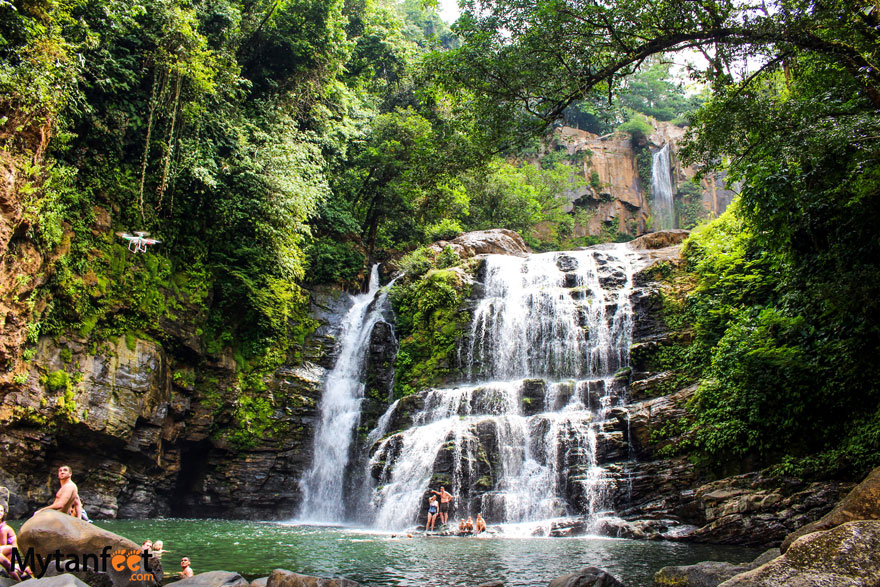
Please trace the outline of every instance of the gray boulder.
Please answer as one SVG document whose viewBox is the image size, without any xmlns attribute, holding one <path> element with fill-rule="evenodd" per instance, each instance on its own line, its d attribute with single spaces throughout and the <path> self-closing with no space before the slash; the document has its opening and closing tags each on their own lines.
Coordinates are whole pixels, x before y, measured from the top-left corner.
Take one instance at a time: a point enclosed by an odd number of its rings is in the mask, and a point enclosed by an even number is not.
<svg viewBox="0 0 880 587">
<path fill-rule="evenodd" d="M 560 576 L 552 580 L 547 587 L 624 587 L 623 584 L 611 575 L 602 570 L 595 567 L 587 567 L 578 572 Z"/>
<path fill-rule="evenodd" d="M 863 520 L 843 524 L 830 530 L 808 534 L 794 541 L 785 554 L 753 570 L 737 575 L 721 584 L 721 587 L 873 587 L 880 585 L 880 530 L 880 521 Z"/>
<path fill-rule="evenodd" d="M 347 579 L 339 578 L 322 578 L 304 575 L 281 569 L 276 569 L 270 575 L 267 582 L 267 587 L 362 587 L 359 583 Z"/>
<path fill-rule="evenodd" d="M 710 561 L 686 566 L 671 566 L 665 567 L 655 574 L 653 580 L 655 586 L 698 587 L 716 587 L 725 581 L 737 575 L 752 569 L 751 565 L 737 565 L 725 562 Z"/>
<path fill-rule="evenodd" d="M 268 576 L 266 577 L 262 577 L 254 580 L 250 583 L 250 587 L 266 587 L 267 585 L 268 580 Z"/>
<path fill-rule="evenodd" d="M 166 587 L 173 585 L 176 587 L 247 587 L 251 584 L 239 574 L 234 572 L 219 570 L 197 574 L 192 577 L 182 579 L 166 585 Z"/>
<path fill-rule="evenodd" d="M 710 561 L 684 566 L 671 566 L 665 567 L 655 574 L 653 580 L 655 586 L 698 587 L 716 587 L 725 581 L 737 575 L 756 568 L 771 561 L 780 555 L 779 549 L 768 550 L 750 563 L 736 565 L 726 562 Z"/>
</svg>

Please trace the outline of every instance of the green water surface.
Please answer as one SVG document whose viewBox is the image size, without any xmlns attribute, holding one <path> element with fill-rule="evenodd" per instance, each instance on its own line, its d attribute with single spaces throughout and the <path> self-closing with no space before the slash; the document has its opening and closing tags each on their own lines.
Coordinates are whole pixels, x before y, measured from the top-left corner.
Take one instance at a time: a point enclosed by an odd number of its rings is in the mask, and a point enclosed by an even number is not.
<svg viewBox="0 0 880 587">
<path fill-rule="evenodd" d="M 216 520 L 155 519 L 98 521 L 99 526 L 127 537 L 139 544 L 146 539 L 165 541 L 163 563 L 167 575 L 179 571 L 180 557 L 188 556 L 196 573 L 217 570 L 237 571 L 249 579 L 268 575 L 273 569 L 282 568 L 306 574 L 328 577 L 345 577 L 366 585 L 397 586 L 473 586 L 492 580 L 502 580 L 507 587 L 545 586 L 555 577 L 589 566 L 596 566 L 609 572 L 628 586 L 651 585 L 651 576 L 663 566 L 695 563 L 706 560 L 742 562 L 754 559 L 761 552 L 746 548 L 601 538 L 464 538 L 415 535 L 409 538 L 351 528 L 320 527 L 268 522 Z"/>
</svg>

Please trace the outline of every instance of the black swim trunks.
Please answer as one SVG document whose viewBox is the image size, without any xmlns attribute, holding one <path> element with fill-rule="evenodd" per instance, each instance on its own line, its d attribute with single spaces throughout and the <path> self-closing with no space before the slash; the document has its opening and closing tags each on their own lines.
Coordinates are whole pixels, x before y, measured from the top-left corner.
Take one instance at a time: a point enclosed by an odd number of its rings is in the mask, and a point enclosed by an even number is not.
<svg viewBox="0 0 880 587">
<path fill-rule="evenodd" d="M 449 507 L 449 502 L 441 502 L 440 505 L 440 513 L 448 513 Z"/>
</svg>

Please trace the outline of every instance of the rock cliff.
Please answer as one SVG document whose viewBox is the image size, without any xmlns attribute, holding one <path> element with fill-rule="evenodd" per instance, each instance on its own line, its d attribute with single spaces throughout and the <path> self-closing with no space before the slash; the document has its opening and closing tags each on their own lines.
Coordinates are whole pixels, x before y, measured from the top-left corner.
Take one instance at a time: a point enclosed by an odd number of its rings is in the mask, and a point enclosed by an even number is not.
<svg viewBox="0 0 880 587">
<path fill-rule="evenodd" d="M 263 518 L 290 518 L 300 497 L 296 481 L 308 465 L 316 409 L 326 368 L 331 365 L 339 314 L 345 311 L 348 297 L 339 292 L 325 291 L 312 293 L 312 313 L 319 326 L 299 347 L 301 358 L 277 369 L 265 382 L 272 411 L 273 429 L 251 443 L 239 446 L 221 433 L 237 416 L 236 362 L 228 351 L 217 355 L 194 353 L 185 346 L 186 338 L 171 338 L 163 343 L 127 336 L 95 346 L 73 337 L 41 338 L 26 382 L 0 397 L 0 476 L 11 491 L 10 510 L 13 517 L 24 516 L 50 501 L 55 489 L 53 471 L 60 462 L 71 465 L 88 513 L 93 517 L 149 517 L 162 515 Z"/>
<path fill-rule="evenodd" d="M 615 480 L 614 504 L 621 519 L 607 523 L 606 530 L 611 535 L 759 546 L 778 546 L 788 533 L 822 517 L 852 488 L 852 484 L 832 482 L 811 483 L 796 479 L 771 476 L 756 472 L 719 479 L 709 478 L 676 450 L 677 444 L 686 439 L 682 431 L 686 430 L 686 406 L 697 386 L 663 360 L 670 350 L 690 345 L 689 333 L 672 331 L 667 325 L 661 289 L 670 286 L 659 277 L 679 262 L 680 232 L 650 234 L 631 242 L 633 246 L 645 247 L 644 254 L 653 261 L 636 275 L 633 296 L 634 326 L 628 394 L 629 402 L 619 417 L 626 445 L 636 458 L 612 464 L 609 468 Z"/>
<path fill-rule="evenodd" d="M 4 253 L 0 262 L 0 368 L 0 394 L 16 380 L 24 376 L 23 370 L 18 361 L 25 341 L 36 336 L 33 318 L 47 306 L 45 296 L 38 295 L 38 288 L 46 283 L 50 277 L 52 262 L 69 248 L 69 235 L 65 235 L 61 244 L 48 254 L 38 248 L 29 234 L 33 213 L 28 211 L 28 206 L 34 206 L 35 192 L 40 182 L 39 173 L 52 132 L 52 123 L 37 115 L 20 121 L 12 112 L 5 109 L 0 114 L 0 252 Z"/>
<path fill-rule="evenodd" d="M 643 234 L 653 229 L 652 224 L 651 153 L 667 143 L 671 145 L 673 187 L 677 190 L 676 199 L 679 206 L 678 226 L 688 228 L 695 217 L 721 215 L 736 193 L 726 187 L 723 174 L 708 173 L 690 192 L 685 186 L 695 180 L 698 170 L 697 165 L 684 166 L 677 157 L 679 146 L 685 137 L 686 130 L 670 123 L 651 120 L 655 130 L 651 135 L 635 139 L 626 133 L 613 133 L 601 136 L 570 127 L 560 127 L 557 131 L 549 150 L 564 151 L 572 165 L 580 165 L 587 184 L 581 188 L 569 190 L 562 194 L 568 202 L 564 211 L 583 210 L 587 213 L 579 217 L 573 229 L 575 237 L 600 235 L 609 228 L 618 233 L 634 236 Z"/>
</svg>

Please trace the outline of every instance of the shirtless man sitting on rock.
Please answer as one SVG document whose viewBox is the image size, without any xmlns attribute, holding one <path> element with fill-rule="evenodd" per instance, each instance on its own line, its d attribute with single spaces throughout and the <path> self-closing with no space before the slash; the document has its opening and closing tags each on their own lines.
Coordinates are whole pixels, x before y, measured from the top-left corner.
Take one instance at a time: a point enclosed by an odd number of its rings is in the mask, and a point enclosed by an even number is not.
<svg viewBox="0 0 880 587">
<path fill-rule="evenodd" d="M 71 480 L 72 472 L 70 467 L 66 465 L 61 465 L 58 470 L 58 477 L 62 487 L 57 492 L 53 503 L 37 511 L 37 513 L 44 510 L 51 509 L 72 515 L 80 519 L 82 506 L 78 494 L 78 489 L 75 483 Z"/>
</svg>

